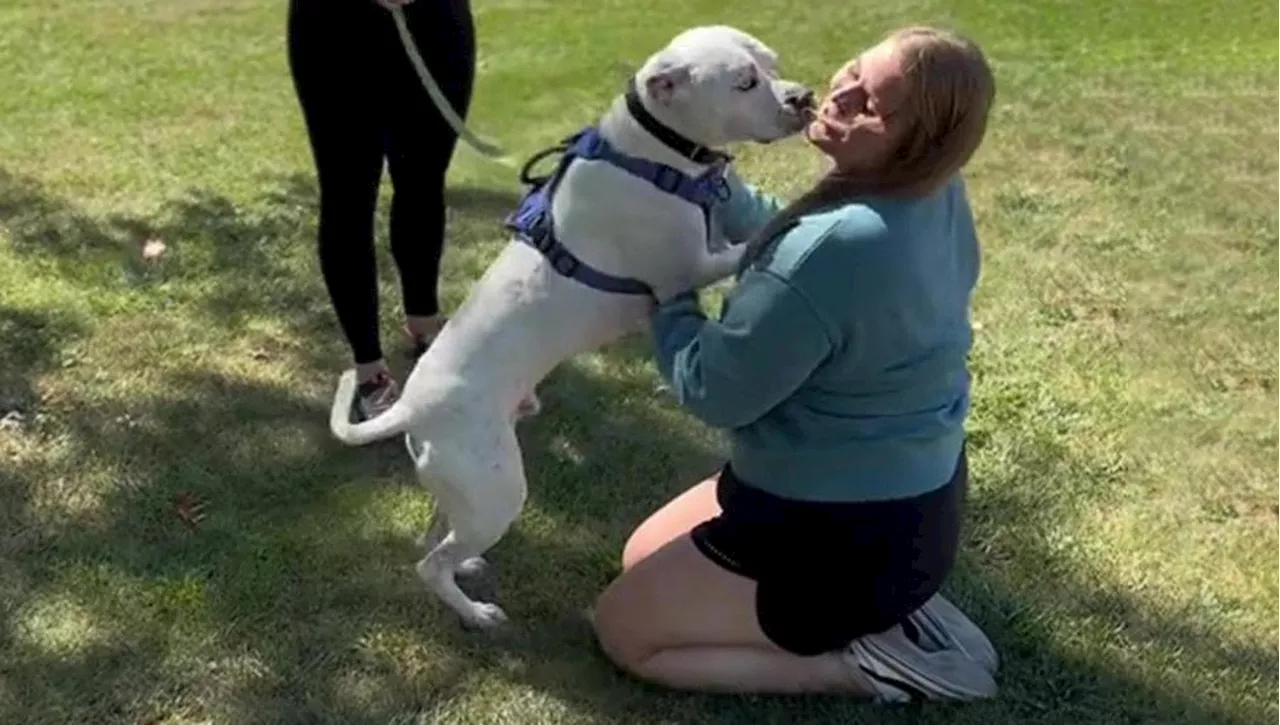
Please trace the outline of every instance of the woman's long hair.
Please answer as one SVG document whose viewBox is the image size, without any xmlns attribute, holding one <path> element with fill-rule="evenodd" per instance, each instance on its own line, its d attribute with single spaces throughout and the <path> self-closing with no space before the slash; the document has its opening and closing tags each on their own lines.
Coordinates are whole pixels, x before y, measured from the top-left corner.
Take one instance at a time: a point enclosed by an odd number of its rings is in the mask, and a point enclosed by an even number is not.
<svg viewBox="0 0 1280 725">
<path fill-rule="evenodd" d="M 888 35 L 901 61 L 906 90 L 903 107 L 895 120 L 907 129 L 902 139 L 883 167 L 874 173 L 853 174 L 836 168 L 821 177 L 816 184 L 782 209 L 747 242 L 740 269 L 752 264 L 780 234 L 806 214 L 847 203 L 862 195 L 915 196 L 931 193 L 949 180 L 968 162 L 983 140 L 995 91 L 995 80 L 983 54 L 976 44 L 949 31 L 928 27 L 907 27 Z"/>
</svg>

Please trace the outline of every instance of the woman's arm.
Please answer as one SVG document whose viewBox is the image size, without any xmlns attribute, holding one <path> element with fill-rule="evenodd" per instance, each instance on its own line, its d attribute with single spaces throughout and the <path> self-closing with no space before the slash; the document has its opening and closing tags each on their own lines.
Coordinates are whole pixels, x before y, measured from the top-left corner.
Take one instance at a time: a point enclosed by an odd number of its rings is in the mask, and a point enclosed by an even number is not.
<svg viewBox="0 0 1280 725">
<path fill-rule="evenodd" d="M 723 234 L 732 244 L 739 244 L 748 240 L 752 234 L 764 226 L 785 204 L 775 196 L 761 191 L 742 180 L 735 170 L 731 168 L 725 173 L 729 192 L 729 197 L 715 208 Z"/>
<path fill-rule="evenodd" d="M 747 270 L 725 303 L 725 313 L 719 321 L 708 320 L 702 312 L 695 292 L 684 293 L 660 305 L 652 315 L 652 330 L 658 367 L 679 401 L 688 410 L 709 425 L 720 428 L 736 428 L 758 419 L 792 393 L 828 355 L 833 346 L 827 327 L 807 299 L 784 279 L 767 270 Z"/>
</svg>

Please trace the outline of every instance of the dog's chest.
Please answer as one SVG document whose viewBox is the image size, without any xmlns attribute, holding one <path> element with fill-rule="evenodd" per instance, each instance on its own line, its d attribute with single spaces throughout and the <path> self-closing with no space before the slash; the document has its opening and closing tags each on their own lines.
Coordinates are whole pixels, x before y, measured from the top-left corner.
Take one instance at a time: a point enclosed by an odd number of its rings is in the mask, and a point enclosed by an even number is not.
<svg viewBox="0 0 1280 725">
<path fill-rule="evenodd" d="M 550 204 L 557 229 L 561 229 L 566 243 L 572 240 L 589 244 L 592 238 L 608 244 L 641 244 L 645 249 L 656 251 L 655 247 L 706 246 L 707 236 L 706 214 L 702 208 L 683 199 L 655 188 L 652 183 L 599 161 L 575 161 L 567 170 Z"/>
</svg>

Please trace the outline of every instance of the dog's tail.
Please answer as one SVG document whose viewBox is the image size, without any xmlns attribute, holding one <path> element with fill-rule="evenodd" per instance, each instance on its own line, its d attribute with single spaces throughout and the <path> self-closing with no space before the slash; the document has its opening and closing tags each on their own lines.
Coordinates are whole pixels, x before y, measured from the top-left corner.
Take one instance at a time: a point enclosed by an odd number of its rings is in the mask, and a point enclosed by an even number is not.
<svg viewBox="0 0 1280 725">
<path fill-rule="evenodd" d="M 398 401 L 381 414 L 370 420 L 354 424 L 349 421 L 351 408 L 355 397 L 357 385 L 355 370 L 348 369 L 341 375 L 333 401 L 330 414 L 330 430 L 337 439 L 348 445 L 362 445 L 403 432 L 406 428 L 410 413 L 409 408 Z"/>
</svg>

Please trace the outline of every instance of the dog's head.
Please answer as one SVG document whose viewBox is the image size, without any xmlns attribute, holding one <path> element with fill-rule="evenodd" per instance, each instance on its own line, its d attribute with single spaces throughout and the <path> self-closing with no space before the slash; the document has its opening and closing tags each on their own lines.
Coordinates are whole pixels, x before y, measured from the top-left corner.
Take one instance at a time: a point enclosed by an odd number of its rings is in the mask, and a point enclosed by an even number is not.
<svg viewBox="0 0 1280 725">
<path fill-rule="evenodd" d="M 728 26 L 705 26 L 690 29 L 679 34 L 664 48 L 649 58 L 636 76 L 637 87 L 657 116 L 674 130 L 707 147 L 719 147 L 729 143 L 748 141 L 767 143 L 799 133 L 805 126 L 814 103 L 812 91 L 800 84 L 778 78 L 778 55 L 762 42 L 747 33 Z"/>
</svg>

